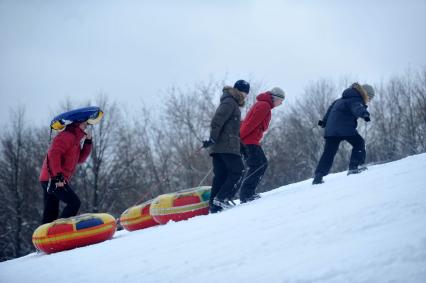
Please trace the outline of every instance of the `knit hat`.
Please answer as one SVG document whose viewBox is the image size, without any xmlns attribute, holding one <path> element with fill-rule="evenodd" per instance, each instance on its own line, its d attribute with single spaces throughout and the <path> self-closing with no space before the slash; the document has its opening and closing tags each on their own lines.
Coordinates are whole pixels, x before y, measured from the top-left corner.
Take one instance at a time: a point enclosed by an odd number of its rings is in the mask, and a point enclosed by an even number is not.
<svg viewBox="0 0 426 283">
<path fill-rule="evenodd" d="M 372 100 L 374 98 L 375 94 L 375 92 L 372 86 L 368 84 L 363 84 L 362 87 L 366 92 L 369 98 L 369 100 Z"/>
<path fill-rule="evenodd" d="M 250 90 L 250 85 L 247 81 L 243 80 L 239 80 L 235 82 L 234 87 L 235 88 L 240 91 L 248 94 Z"/>
<path fill-rule="evenodd" d="M 282 89 L 278 87 L 276 87 L 272 88 L 269 92 L 271 93 L 271 95 L 284 100 L 285 98 L 285 93 Z"/>
</svg>

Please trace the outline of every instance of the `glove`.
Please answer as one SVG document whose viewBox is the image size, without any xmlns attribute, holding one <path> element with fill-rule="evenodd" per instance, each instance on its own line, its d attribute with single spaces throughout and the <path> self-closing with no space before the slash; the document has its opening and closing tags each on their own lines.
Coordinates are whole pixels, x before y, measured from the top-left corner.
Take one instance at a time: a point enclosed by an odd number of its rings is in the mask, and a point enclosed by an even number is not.
<svg viewBox="0 0 426 283">
<path fill-rule="evenodd" d="M 371 120 L 369 116 L 363 118 L 365 122 L 370 122 Z"/>
<path fill-rule="evenodd" d="M 65 181 L 64 177 L 62 173 L 58 173 L 57 175 L 52 178 L 51 179 L 48 186 L 47 191 L 49 194 L 54 193 L 54 191 L 58 188 L 57 183 L 65 183 Z M 58 186 L 61 188 L 62 188 L 62 186 Z"/>
<path fill-rule="evenodd" d="M 318 121 L 318 126 L 322 127 L 323 129 L 325 127 L 325 123 L 321 120 Z"/>
<path fill-rule="evenodd" d="M 207 148 L 214 144 L 215 144 L 214 140 L 210 138 L 209 140 L 205 140 L 201 143 L 203 143 L 202 147 L 205 148 Z"/>
<path fill-rule="evenodd" d="M 63 173 L 58 173 L 57 175 L 52 178 L 52 183 L 55 184 L 55 185 L 57 188 L 56 184 L 59 183 L 65 183 L 65 179 L 63 175 Z"/>
</svg>

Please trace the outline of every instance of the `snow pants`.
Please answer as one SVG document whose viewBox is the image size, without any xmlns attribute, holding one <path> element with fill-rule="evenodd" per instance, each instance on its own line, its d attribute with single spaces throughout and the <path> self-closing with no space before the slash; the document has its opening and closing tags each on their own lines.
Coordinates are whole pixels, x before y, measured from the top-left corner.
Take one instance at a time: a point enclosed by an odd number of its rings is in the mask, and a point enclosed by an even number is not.
<svg viewBox="0 0 426 283">
<path fill-rule="evenodd" d="M 51 189 L 50 193 L 47 192 L 49 182 L 40 182 L 43 189 L 44 199 L 44 208 L 43 215 L 42 224 L 49 223 L 57 219 L 59 215 L 59 204 L 62 200 L 66 205 L 63 210 L 60 216 L 61 218 L 65 218 L 74 216 L 78 213 L 81 203 L 80 199 L 74 192 L 71 187 L 67 183 L 63 188 L 59 188 Z M 49 186 L 55 186 L 52 182 Z"/>
<path fill-rule="evenodd" d="M 241 184 L 240 195 L 240 200 L 244 202 L 246 200 L 254 195 L 256 188 L 264 175 L 268 165 L 268 161 L 261 146 L 259 145 L 245 145 L 245 161 L 246 167 L 245 174 L 243 180 Z"/>
<path fill-rule="evenodd" d="M 350 158 L 349 169 L 356 169 L 360 165 L 364 163 L 366 157 L 365 142 L 363 138 L 358 134 L 352 136 L 339 136 L 325 137 L 325 143 L 324 150 L 319 162 L 315 171 L 315 175 L 326 176 L 329 172 L 332 166 L 333 162 L 341 141 L 346 141 L 352 145 L 352 150 Z"/>
<path fill-rule="evenodd" d="M 213 180 L 210 198 L 210 204 L 212 204 L 214 198 L 217 197 L 223 200 L 229 197 L 229 196 L 235 189 L 239 184 L 241 180 L 244 169 L 244 166 L 240 155 L 231 154 L 225 153 L 216 153 L 212 155 L 213 171 L 214 175 Z"/>
</svg>

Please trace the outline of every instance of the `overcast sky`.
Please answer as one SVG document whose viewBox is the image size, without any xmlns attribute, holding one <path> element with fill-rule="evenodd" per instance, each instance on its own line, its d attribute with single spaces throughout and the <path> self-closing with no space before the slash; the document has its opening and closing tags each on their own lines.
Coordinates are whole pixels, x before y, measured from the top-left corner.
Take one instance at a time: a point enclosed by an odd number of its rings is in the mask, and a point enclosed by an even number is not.
<svg viewBox="0 0 426 283">
<path fill-rule="evenodd" d="M 269 1 L 265 0 L 239 1 L 226 0 L 218 1 L 60 1 L 8 1 L 0 0 L 0 121 L 9 120 L 8 109 L 25 104 L 28 120 L 49 124 L 52 112 L 67 96 L 76 101 L 86 101 L 102 91 L 123 105 L 137 105 L 141 99 L 154 107 L 160 103 L 159 93 L 174 86 L 187 87 L 213 78 L 219 80 L 226 78 L 230 84 L 241 77 L 263 82 L 265 88 L 280 86 L 285 90 L 289 99 L 298 97 L 309 82 L 321 78 L 338 79 L 345 75 L 363 82 L 377 83 L 407 69 L 426 66 L 426 0 L 352 1 Z"/>
</svg>

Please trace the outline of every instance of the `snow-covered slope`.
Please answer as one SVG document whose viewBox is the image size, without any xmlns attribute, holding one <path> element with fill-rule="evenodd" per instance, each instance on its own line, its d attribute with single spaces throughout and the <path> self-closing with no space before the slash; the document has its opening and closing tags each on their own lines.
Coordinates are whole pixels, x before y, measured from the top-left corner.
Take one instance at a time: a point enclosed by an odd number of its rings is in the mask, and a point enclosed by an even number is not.
<svg viewBox="0 0 426 283">
<path fill-rule="evenodd" d="M 62 283 L 89 282 L 115 283 L 134 282 L 183 282 L 187 283 L 248 282 L 387 282 L 426 283 L 426 153 L 390 163 L 372 166 L 363 174 L 346 176 L 345 172 L 327 176 L 325 185 L 312 186 L 310 180 L 282 187 L 264 194 L 261 199 L 214 215 L 202 216 L 185 221 L 133 232 L 118 231 L 112 240 L 96 245 L 50 255 L 33 254 L 0 264 L 0 282 L 58 282 Z"/>
</svg>

